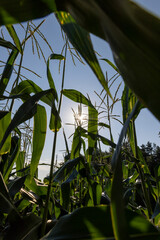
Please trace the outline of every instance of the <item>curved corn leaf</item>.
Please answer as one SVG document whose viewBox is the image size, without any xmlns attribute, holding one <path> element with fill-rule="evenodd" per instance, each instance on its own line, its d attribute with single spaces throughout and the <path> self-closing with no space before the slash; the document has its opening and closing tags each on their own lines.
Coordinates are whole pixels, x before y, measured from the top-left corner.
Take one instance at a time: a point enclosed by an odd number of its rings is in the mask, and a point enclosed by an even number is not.
<svg viewBox="0 0 160 240">
<path fill-rule="evenodd" d="M 0 144 L 0 149 L 2 148 L 7 138 L 11 132 L 16 127 L 23 122 L 27 120 L 32 117 L 36 113 L 37 101 L 38 101 L 45 95 L 49 93 L 53 93 L 54 95 L 53 89 L 48 89 L 50 90 L 43 91 L 36 94 L 31 97 L 24 103 L 23 103 L 17 111 L 8 127 Z"/>
<path fill-rule="evenodd" d="M 95 54 L 90 37 L 88 32 L 79 26 L 71 15 L 65 12 L 57 12 L 56 15 L 62 27 L 62 28 L 67 35 L 68 38 L 72 44 L 85 60 L 88 64 L 92 70 L 103 87 L 109 95 L 111 98 L 110 90 L 109 92 L 108 86 L 105 80 L 105 78 L 98 61 Z"/>
<path fill-rule="evenodd" d="M 64 56 L 63 56 L 59 54 L 51 54 L 47 61 L 47 76 L 50 88 L 53 88 L 55 90 L 56 94 L 56 99 L 58 102 L 58 97 L 55 86 L 52 76 L 50 71 L 49 64 L 51 59 L 56 60 L 64 60 L 65 59 Z"/>
<path fill-rule="evenodd" d="M 86 98 L 82 93 L 76 90 L 72 89 L 64 89 L 63 91 L 62 89 L 62 94 L 70 99 L 75 102 L 84 104 L 86 105 L 94 108 L 94 107 L 91 102 L 91 101 Z"/>
<path fill-rule="evenodd" d="M 120 73 L 118 68 L 108 59 L 103 59 L 105 58 L 99 60 L 102 60 L 108 63 L 116 72 Z"/>
<path fill-rule="evenodd" d="M 123 195 L 122 178 L 122 165 L 120 153 L 123 139 L 127 132 L 128 127 L 130 123 L 130 121 L 134 116 L 136 114 L 137 110 L 139 107 L 140 103 L 137 101 L 132 111 L 126 121 L 121 131 L 121 133 L 115 150 L 111 161 L 112 167 L 114 171 L 114 175 L 113 179 L 111 197 L 111 213 L 113 228 L 116 239 L 121 240 L 125 239 L 127 240 L 128 238 L 128 234 L 126 226 L 127 224 L 124 211 Z"/>
<path fill-rule="evenodd" d="M 0 25 L 4 25 L 16 23 L 38 18 L 43 17 L 51 13 L 52 12 L 56 11 L 55 1 L 45 0 L 46 1 L 40 0 L 34 0 L 36 1 L 29 0 L 25 0 L 21 2 L 20 2 L 16 0 L 11 1 L 9 0 L 3 0 L 1 1 L 0 12 Z"/>
<path fill-rule="evenodd" d="M 37 111 L 35 115 L 34 116 L 34 120 L 33 137 L 33 141 L 32 146 L 33 144 L 32 157 L 31 159 L 30 170 L 31 177 L 32 179 L 37 169 L 41 155 L 44 146 L 46 134 L 47 122 L 46 111 L 44 107 L 40 105 L 37 106 Z"/>
<path fill-rule="evenodd" d="M 50 120 L 49 127 L 51 130 L 51 131 L 55 132 L 55 128 L 58 132 L 61 127 L 61 119 L 58 113 L 57 109 L 55 105 L 55 101 L 53 99 L 51 110 L 51 115 Z"/>
<path fill-rule="evenodd" d="M 160 45 L 159 38 L 160 20 L 144 10 L 132 2 L 125 0 L 119 2 L 119 0 L 109 1 L 97 1 L 93 0 L 73 2 L 71 0 L 63 2 L 61 1 L 56 1 L 57 10 L 62 10 L 67 12 L 71 12 L 72 15 L 76 20 L 80 24 L 89 31 L 109 41 L 111 47 L 113 52 L 116 63 L 126 83 L 135 93 L 143 104 L 148 107 L 153 114 L 160 120 L 160 114 L 159 110 L 160 100 L 159 96 L 160 88 L 159 80 L 160 70 L 160 64 L 159 53 Z M 11 1 L 7 0 L 3 0 L 1 4 L 0 11 L 1 12 L 0 19 L 1 24 L 13 23 L 27 20 L 31 18 L 43 17 L 52 11 L 56 11 L 55 1 L 51 2 L 46 0 L 45 3 L 41 1 L 24 1 L 21 6 L 16 0 Z M 75 21 L 67 14 L 61 13 L 60 16 L 62 24 L 65 23 L 63 26 L 68 33 L 72 35 L 75 25 L 74 26 Z M 79 46 L 75 45 L 78 51 Z M 71 24 L 66 23 L 66 21 L 71 22 Z M 74 41 L 73 37 L 70 38 Z"/>
<path fill-rule="evenodd" d="M 57 172 L 55 176 L 54 181 L 59 182 L 57 181 L 62 181 L 71 171 L 72 173 L 72 170 L 76 167 L 78 163 L 80 163 L 81 160 L 82 162 L 82 157 L 79 157 L 72 160 L 69 160 L 66 162 L 64 164 Z"/>
<path fill-rule="evenodd" d="M 0 38 L 0 46 L 8 48 L 14 50 L 15 48 L 15 47 L 11 42 L 7 41 L 2 38 Z"/>
<path fill-rule="evenodd" d="M 83 137 L 87 137 L 89 135 L 91 138 L 96 139 L 94 138 L 99 139 L 102 141 L 103 145 L 104 144 L 108 146 L 112 146 L 110 147 L 115 148 L 116 146 L 116 144 L 110 140 L 98 134 L 89 133 L 87 130 L 81 127 L 81 134 Z"/>
<path fill-rule="evenodd" d="M 21 44 L 17 34 L 13 26 L 14 25 L 8 24 L 10 25 L 6 25 L 6 27 L 15 44 L 15 45 L 20 53 L 23 54 L 23 52 Z"/>
<path fill-rule="evenodd" d="M 117 165 L 121 149 L 123 140 L 127 132 L 128 127 L 131 119 L 133 118 L 135 113 L 136 113 L 138 108 L 139 108 L 140 103 L 138 100 L 134 107 L 132 111 L 128 117 L 122 129 L 119 137 L 118 142 L 116 146 L 116 148 L 112 157 L 112 162 L 111 160 L 112 166 L 112 168 L 115 169 Z"/>
<path fill-rule="evenodd" d="M 4 95 L 3 94 L 7 86 L 11 76 L 13 70 L 13 66 L 16 59 L 18 55 L 18 51 L 19 50 L 16 49 L 12 50 L 12 51 L 8 59 L 3 72 L 2 75 L 1 79 L 0 80 L 0 95 Z"/>
<path fill-rule="evenodd" d="M 113 234 L 111 218 L 110 213 L 110 207 L 104 206 L 100 206 L 96 207 L 86 207 L 76 210 L 72 213 L 66 216 L 60 218 L 56 225 L 47 235 L 42 238 L 42 240 L 53 240 L 51 239 L 58 240 L 58 239 L 65 240 L 76 239 L 87 240 L 91 239 L 96 240 L 114 240 L 116 239 Z M 143 217 L 134 212 L 127 210 L 126 213 L 127 223 L 127 227 L 130 237 L 127 239 L 142 240 L 151 240 L 149 239 L 157 240 L 160 236 L 160 234 L 156 228 L 148 221 Z"/>
<path fill-rule="evenodd" d="M 26 80 L 24 81 L 23 81 L 15 88 L 11 91 L 11 94 L 22 94 L 22 95 L 21 99 L 24 100 L 28 99 L 30 93 L 37 93 L 42 91 L 42 89 L 36 84 L 32 81 L 30 80 Z M 51 92 L 47 92 L 49 93 L 44 96 L 42 96 L 41 101 L 42 101 L 48 105 L 51 106 L 51 115 L 50 122 L 49 126 L 52 131 L 55 131 L 55 118 L 57 122 L 57 132 L 61 127 L 61 120 L 59 115 L 58 114 L 55 104 L 53 100 L 53 96 L 52 96 Z M 55 98 L 57 99 L 57 94 L 56 89 L 52 88 L 53 89 Z"/>
<path fill-rule="evenodd" d="M 26 80 L 21 82 L 20 82 L 18 86 L 12 89 L 14 90 L 11 91 L 11 95 L 12 97 L 16 95 L 14 94 L 22 94 L 22 100 L 25 100 L 29 98 L 29 94 L 33 93 L 37 94 L 36 93 L 43 91 L 40 87 L 31 80 Z M 53 94 L 49 93 L 48 94 L 42 97 L 41 100 L 42 101 L 50 106 L 52 105 L 52 95 Z"/>
</svg>

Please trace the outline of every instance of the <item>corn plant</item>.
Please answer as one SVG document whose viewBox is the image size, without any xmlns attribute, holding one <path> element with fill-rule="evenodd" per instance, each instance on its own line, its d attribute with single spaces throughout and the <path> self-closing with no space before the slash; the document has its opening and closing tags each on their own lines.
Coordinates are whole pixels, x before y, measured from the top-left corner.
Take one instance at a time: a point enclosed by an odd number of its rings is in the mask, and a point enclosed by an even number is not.
<svg viewBox="0 0 160 240">
<path fill-rule="evenodd" d="M 26 1 L 6 0 L 1 2 L 0 15 L 0 24 L 6 26 L 13 39 L 14 45 L 0 38 L 1 46 L 12 49 L 0 80 L 0 92 L 2 99 L 12 99 L 9 111 L 1 111 L 1 129 L 2 135 L 0 145 L 1 155 L 0 194 L 1 202 L 0 206 L 2 231 L 1 238 L 8 239 L 15 235 L 15 239 L 70 239 L 114 239 L 118 240 L 137 239 L 159 239 L 159 179 L 160 171 L 158 165 L 155 170 L 155 176 L 152 176 L 143 156 L 138 146 L 135 128 L 135 120 L 143 106 L 148 107 L 153 114 L 160 120 L 159 103 L 159 94 L 160 90 L 159 79 L 159 29 L 160 21 L 155 17 L 132 2 L 127 0 L 101 1 L 97 0 L 91 1 L 50 1 Z M 123 119 L 123 126 L 117 144 L 113 143 L 113 137 L 110 130 L 110 139 L 104 138 L 98 134 L 98 112 L 89 99 L 79 92 L 72 89 L 64 89 L 62 80 L 62 94 L 74 101 L 88 106 L 88 129 L 83 129 L 80 125 L 75 129 L 70 158 L 54 173 L 54 161 L 57 132 L 61 125 L 60 118 L 61 96 L 59 102 L 57 92 L 49 68 L 49 59 L 64 59 L 61 55 L 52 54 L 47 62 L 47 74 L 49 86 L 49 90 L 43 90 L 33 82 L 28 80 L 19 83 L 20 71 L 22 64 L 24 47 L 27 40 L 27 29 L 24 43 L 20 41 L 14 28 L 11 24 L 45 16 L 52 12 L 56 12 L 56 16 L 69 41 L 91 68 L 102 86 L 107 97 L 108 108 L 110 99 L 115 102 L 95 54 L 89 34 L 91 32 L 109 42 L 115 59 L 117 72 L 121 74 L 126 84 L 122 97 Z M 11 132 L 16 130 L 19 125 L 34 116 L 34 133 L 33 131 L 34 146 L 30 165 L 25 168 L 18 167 L 18 172 L 24 173 L 21 177 L 10 181 L 12 169 L 14 162 L 19 162 L 20 135 L 11 137 Z M 42 121 L 46 122 L 45 108 L 36 102 L 40 99 L 51 107 L 51 114 L 50 127 L 54 132 L 53 151 L 49 178 L 46 178 L 46 184 L 41 183 L 34 177 L 44 143 L 46 130 L 45 125 L 37 124 Z M 111 161 L 112 169 L 108 169 L 106 165 L 96 170 L 92 163 L 93 154 L 97 148 L 97 139 L 107 142 L 114 150 Z M 22 55 L 15 84 L 9 96 L 4 96 L 4 92 L 10 79 L 14 64 L 18 54 Z M 21 98 L 23 103 L 11 120 L 11 112 L 15 98 Z M 102 193 L 103 188 L 107 194 L 105 196 L 106 206 L 101 205 Z M 129 150 L 123 146 L 124 137 L 129 141 Z M 33 36 L 32 40 L 35 41 L 38 54 L 42 51 Z M 83 138 L 87 139 L 88 146 L 86 147 Z M 59 104 L 58 110 L 55 104 L 56 100 Z M 84 150 L 84 154 L 81 154 L 81 146 Z"/>
</svg>

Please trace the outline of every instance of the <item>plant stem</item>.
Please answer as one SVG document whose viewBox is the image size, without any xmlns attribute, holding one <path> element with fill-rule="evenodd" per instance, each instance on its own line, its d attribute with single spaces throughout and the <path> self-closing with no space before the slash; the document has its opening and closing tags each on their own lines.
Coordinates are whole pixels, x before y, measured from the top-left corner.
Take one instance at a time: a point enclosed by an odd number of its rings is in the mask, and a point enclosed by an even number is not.
<svg viewBox="0 0 160 240">
<path fill-rule="evenodd" d="M 43 217 L 42 222 L 41 233 L 41 237 L 44 236 L 46 228 L 47 219 L 48 209 L 50 197 L 52 182 L 53 178 L 54 166 L 55 152 L 56 148 L 57 136 L 57 123 L 58 117 L 60 114 L 61 107 L 62 101 L 62 92 L 64 84 L 65 68 L 66 64 L 67 46 L 67 41 L 66 41 L 65 58 L 63 68 L 62 82 L 61 89 L 60 99 L 59 104 L 57 117 L 55 117 L 55 131 L 53 143 L 52 155 L 51 162 L 50 170 L 49 181 L 47 192 L 45 205 Z"/>
</svg>

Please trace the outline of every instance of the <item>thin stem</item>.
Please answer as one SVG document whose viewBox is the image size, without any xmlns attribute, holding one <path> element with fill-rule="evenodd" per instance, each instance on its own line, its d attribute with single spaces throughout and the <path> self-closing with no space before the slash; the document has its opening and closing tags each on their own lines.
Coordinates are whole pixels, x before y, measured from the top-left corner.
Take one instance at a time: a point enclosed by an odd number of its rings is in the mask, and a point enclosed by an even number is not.
<svg viewBox="0 0 160 240">
<path fill-rule="evenodd" d="M 19 78 L 22 65 L 23 57 L 23 55 L 24 54 L 22 54 L 20 60 L 19 69 L 18 70 L 17 77 L 15 81 L 16 87 L 18 84 L 18 82 Z M 27 36 L 29 24 L 28 22 L 27 25 L 25 36 L 25 40 L 28 39 L 27 38 Z M 13 107 L 14 101 L 14 99 L 12 99 L 10 107 L 10 110 L 9 111 L 11 112 Z M 24 43 L 22 53 L 25 53 L 24 52 L 25 46 L 26 40 L 25 42 L 24 40 Z"/>
<path fill-rule="evenodd" d="M 55 131 L 53 143 L 52 155 L 51 162 L 50 170 L 49 181 L 47 192 L 45 205 L 43 217 L 42 222 L 41 232 L 41 236 L 44 236 L 45 233 L 47 220 L 48 208 L 50 198 L 52 182 L 53 179 L 54 165 L 55 154 L 57 138 L 57 123 L 58 118 L 56 116 L 55 118 Z M 62 100 L 62 92 L 64 84 L 65 69 L 66 63 L 67 48 L 67 44 L 66 43 L 65 56 L 65 57 L 63 69 L 62 81 L 61 92 L 59 104 L 58 111 L 58 116 L 59 116 L 61 108 Z"/>
</svg>

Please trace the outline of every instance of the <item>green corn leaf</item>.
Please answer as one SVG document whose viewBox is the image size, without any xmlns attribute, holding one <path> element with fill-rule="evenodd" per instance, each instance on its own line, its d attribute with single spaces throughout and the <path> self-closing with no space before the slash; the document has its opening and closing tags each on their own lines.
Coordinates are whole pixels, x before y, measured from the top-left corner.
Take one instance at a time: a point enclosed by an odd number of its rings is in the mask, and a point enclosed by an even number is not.
<svg viewBox="0 0 160 240">
<path fill-rule="evenodd" d="M 76 158 L 80 156 L 81 147 L 82 143 L 81 132 L 81 128 L 79 127 L 78 126 L 75 130 L 72 142 L 71 153 L 70 158 L 72 159 Z"/>
<path fill-rule="evenodd" d="M 42 91 L 42 89 L 36 84 L 32 81 L 30 80 L 26 80 L 21 82 L 20 82 L 18 86 L 14 88 L 13 89 L 11 92 L 11 96 L 17 94 L 23 94 L 22 97 L 22 101 L 23 99 L 25 100 L 29 98 L 29 94 L 34 93 L 36 94 L 37 93 Z M 53 94 L 49 93 L 48 94 L 42 97 L 41 100 L 42 101 L 48 105 L 51 106 L 52 104 L 52 95 Z M 26 93 L 26 97 L 25 95 Z"/>
<path fill-rule="evenodd" d="M 62 92 L 62 94 L 70 99 L 75 102 L 84 104 L 86 105 L 94 108 L 94 107 L 90 101 L 91 100 L 89 100 L 80 92 L 76 90 L 72 89 L 64 89 Z"/>
<path fill-rule="evenodd" d="M 99 139 L 103 142 L 102 143 L 108 146 L 112 146 L 110 147 L 115 148 L 116 146 L 116 144 L 108 139 L 98 134 L 89 133 L 87 130 L 81 127 L 80 126 L 81 131 L 81 135 L 86 138 L 87 136 L 88 138 L 88 134 L 91 138 L 95 139 Z"/>
<path fill-rule="evenodd" d="M 37 101 L 38 101 L 45 95 L 49 93 L 53 93 L 53 89 L 48 89 L 50 90 L 43 91 L 36 94 L 31 97 L 24 103 L 23 103 L 17 111 L 8 127 L 0 144 L 0 149 L 2 148 L 7 138 L 11 132 L 16 127 L 23 122 L 30 118 L 35 114 L 37 105 Z"/>
<path fill-rule="evenodd" d="M 23 54 L 23 52 L 21 44 L 17 34 L 13 26 L 14 25 L 8 24 L 10 25 L 6 25 L 6 27 L 15 44 L 15 45 L 20 53 Z"/>
<path fill-rule="evenodd" d="M 3 72 L 2 75 L 2 76 L 0 80 L 0 95 L 4 95 L 3 94 L 7 86 L 11 76 L 13 70 L 13 66 L 16 59 L 18 55 L 18 52 L 15 48 L 14 51 L 13 49 L 8 59 Z"/>
<path fill-rule="evenodd" d="M 25 157 L 25 151 L 20 151 L 18 157 L 16 161 L 16 166 L 17 176 L 21 176 L 20 177 L 24 175 L 24 173 L 19 171 L 20 169 L 21 171 L 24 167 Z"/>
<path fill-rule="evenodd" d="M 64 60 L 65 59 L 64 56 L 63 56 L 59 54 L 51 54 L 47 61 L 47 76 L 50 88 L 53 88 L 55 90 L 56 94 L 56 99 L 58 102 L 58 97 L 55 86 L 52 76 L 50 70 L 49 66 L 50 62 L 51 59 L 56 60 Z"/>
<path fill-rule="evenodd" d="M 62 181 L 68 174 L 72 172 L 72 170 L 76 167 L 78 163 L 80 163 L 81 160 L 82 162 L 82 157 L 79 157 L 72 160 L 69 160 L 66 162 L 65 163 L 57 172 L 55 177 L 54 180 L 54 181 L 58 182 L 56 181 Z"/>
<path fill-rule="evenodd" d="M 38 196 L 46 196 L 47 192 L 47 185 L 44 184 L 40 181 L 34 178 L 30 179 L 32 178 L 28 175 L 25 181 L 25 186 L 32 191 Z"/>
<path fill-rule="evenodd" d="M 100 205 L 101 197 L 102 193 L 102 189 L 101 185 L 96 182 L 93 183 L 93 184 L 89 186 L 89 192 L 94 205 Z"/>
<path fill-rule="evenodd" d="M 34 116 L 34 120 L 33 137 L 33 141 L 32 145 L 33 145 L 32 155 L 30 169 L 31 178 L 33 177 L 37 169 L 42 152 L 44 146 L 46 134 L 47 122 L 46 111 L 44 107 L 40 105 L 37 106 L 37 111 L 35 115 Z"/>
<path fill-rule="evenodd" d="M 138 102 L 137 102 L 134 107 L 123 127 L 114 153 L 111 160 L 112 166 L 114 170 L 114 174 L 112 186 L 111 197 L 111 215 L 114 233 L 115 236 L 117 240 L 123 240 L 128 239 L 128 234 L 126 226 L 127 222 L 126 221 L 124 210 L 123 196 L 122 177 L 122 166 L 121 157 L 120 153 L 123 139 L 127 132 L 128 127 L 131 119 L 133 118 L 135 113 L 136 113 L 140 103 Z"/>
<path fill-rule="evenodd" d="M 102 60 L 108 63 L 116 72 L 120 73 L 118 68 L 108 59 L 103 59 L 105 58 L 99 60 Z"/>
<path fill-rule="evenodd" d="M 87 106 L 88 106 L 88 116 L 89 114 L 88 122 L 88 151 L 88 161 L 91 162 L 92 154 L 94 148 L 96 143 L 96 138 L 93 137 L 97 134 L 98 128 L 98 113 L 97 111 L 90 101 L 80 92 L 76 90 L 69 89 L 65 89 L 62 91 L 63 95 L 76 102 L 84 104 Z M 79 146 L 79 152 L 80 150 L 80 146 L 81 142 L 79 138 L 80 136 L 77 132 L 76 143 L 77 141 L 76 146 L 75 148 L 75 143 L 73 144 L 72 145 L 74 149 L 78 149 L 77 146 Z M 72 156 L 73 151 L 71 151 L 71 158 L 75 156 Z M 93 134 L 92 137 L 89 134 Z M 80 131 L 80 129 L 78 128 L 79 130 L 77 131 Z"/>
<path fill-rule="evenodd" d="M 30 80 L 24 80 L 26 81 L 22 81 L 17 87 L 12 90 L 11 94 L 22 94 L 21 99 L 24 100 L 28 99 L 29 98 L 29 94 L 33 93 L 37 93 L 42 91 L 42 89 L 32 81 Z M 51 107 L 51 115 L 50 122 L 49 126 L 52 131 L 55 131 L 55 119 L 57 119 L 57 132 L 61 127 L 61 120 L 59 115 L 58 114 L 55 104 L 53 100 L 53 97 L 50 91 L 46 95 L 42 96 L 41 101 L 42 101 Z M 54 92 L 55 96 L 56 100 L 57 98 L 57 94 L 56 89 L 52 88 Z"/>
<path fill-rule="evenodd" d="M 137 101 L 137 97 L 135 95 L 128 86 L 125 86 L 124 89 L 122 96 L 122 101 L 121 99 L 122 104 L 123 118 L 123 123 L 125 123 L 129 115 L 132 111 Z M 134 115 L 134 117 L 130 122 L 127 132 L 127 134 L 130 144 L 132 150 L 135 157 L 137 157 L 139 156 L 136 156 L 137 152 L 137 143 L 135 127 L 135 120 L 139 114 L 142 108 L 144 108 L 145 107 L 141 104 L 139 104 L 139 108 L 137 108 L 137 110 Z"/>
<path fill-rule="evenodd" d="M 98 122 L 98 126 L 107 128 L 111 128 L 110 127 L 109 125 L 102 122 Z"/>
<path fill-rule="evenodd" d="M 94 148 L 96 148 L 97 138 L 93 136 L 95 136 L 97 134 L 98 130 L 98 112 L 94 107 L 90 107 L 89 105 L 88 110 L 89 115 L 88 120 L 88 162 L 91 163 L 93 151 L 94 151 Z M 91 133 L 92 137 L 90 135 Z"/>
<path fill-rule="evenodd" d="M 5 112 L 1 111 L 1 115 L 4 114 L 5 114 L 0 120 L 0 142 L 1 142 L 4 136 L 9 124 L 10 124 L 11 120 L 11 112 Z M 5 154 L 9 152 L 11 147 L 11 134 L 9 134 L 4 145 L 3 146 L 0 151 L 0 155 L 1 155 Z"/>
<path fill-rule="evenodd" d="M 20 140 L 17 136 L 13 136 L 11 140 L 11 149 L 10 153 L 12 155 L 9 157 L 8 158 L 4 166 L 5 170 L 4 174 L 3 174 L 5 182 L 7 181 L 10 175 L 10 174 L 12 171 L 14 163 L 16 162 L 19 154 L 20 148 Z M 6 142 L 5 143 L 6 145 Z"/>
<path fill-rule="evenodd" d="M 68 38 L 72 44 L 79 52 L 91 68 L 94 73 L 101 84 L 105 90 L 106 90 L 110 97 L 111 97 L 111 95 L 106 82 L 105 79 L 105 78 L 100 66 L 95 54 L 90 37 L 87 31 L 86 31 L 77 24 L 73 17 L 69 14 L 65 12 L 60 12 L 56 14 L 56 15 L 62 27 L 62 28 L 67 35 Z"/>
<path fill-rule="evenodd" d="M 160 61 L 159 54 L 160 44 L 159 40 L 160 34 L 159 30 L 160 28 L 160 20 L 149 13 L 131 1 L 126 0 L 118 1 L 120 0 L 108 1 L 100 1 L 90 0 L 88 1 L 76 2 L 68 1 L 64 3 L 63 8 L 66 12 L 70 12 L 77 22 L 78 23 L 91 32 L 107 40 L 111 46 L 116 64 L 125 82 L 135 93 L 143 104 L 148 107 L 153 114 L 160 120 L 160 113 L 159 109 L 160 101 L 159 95 L 160 89 L 159 79 L 160 73 Z M 61 3 L 56 2 L 59 10 L 61 9 Z"/>
<path fill-rule="evenodd" d="M 55 132 L 55 128 L 58 132 L 61 127 L 61 119 L 58 113 L 57 109 L 55 105 L 55 101 L 53 101 L 52 104 L 51 111 L 51 115 L 50 120 L 49 127 L 51 130 L 51 131 Z"/>
<path fill-rule="evenodd" d="M 15 47 L 11 42 L 7 41 L 2 38 L 0 38 L 0 46 L 10 49 L 14 50 L 15 48 Z"/>
<path fill-rule="evenodd" d="M 116 148 L 112 157 L 112 168 L 115 169 L 118 162 L 119 155 L 121 150 L 123 140 L 127 132 L 127 131 L 130 121 L 134 116 L 134 114 L 137 112 L 137 108 L 138 110 L 140 104 L 138 100 L 134 107 L 132 111 L 128 117 L 122 129 L 119 137 L 118 142 L 116 146 Z"/>
<path fill-rule="evenodd" d="M 9 0 L 3 0 L 1 1 L 0 12 L 1 13 L 0 20 L 0 25 L 14 24 L 15 23 L 27 21 L 29 20 L 38 18 L 43 17 L 51 13 L 52 12 L 56 11 L 55 1 L 45 0 L 46 1 L 40 0 L 34 0 L 36 1 L 29 0 L 25 0 L 22 2 L 20 2 L 16 0 L 11 1 Z"/>
<path fill-rule="evenodd" d="M 87 240 L 91 239 L 96 240 L 118 240 L 114 237 L 113 232 L 111 219 L 110 212 L 110 207 L 106 206 L 99 206 L 97 207 L 86 207 L 75 210 L 74 212 L 68 215 L 63 217 L 58 221 L 56 225 L 47 235 L 42 238 L 42 240 L 52 240 L 50 239 L 59 240 L 57 239 L 65 240 L 76 239 Z M 148 221 L 143 217 L 134 212 L 128 210 L 126 211 L 127 223 L 127 228 L 130 235 L 129 239 L 140 240 L 138 239 L 145 240 L 151 240 L 149 239 L 157 240 L 160 236 L 160 234 L 156 228 Z"/>
</svg>

